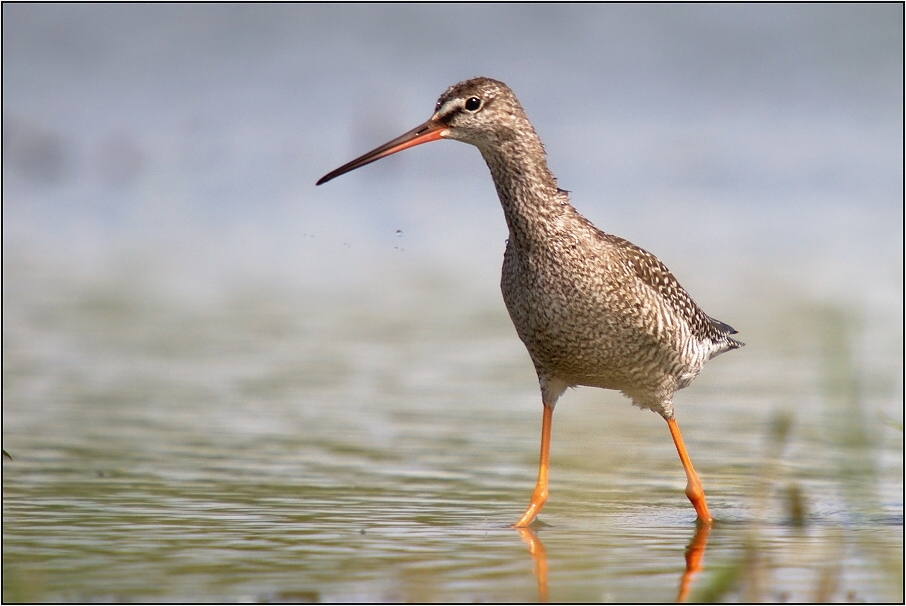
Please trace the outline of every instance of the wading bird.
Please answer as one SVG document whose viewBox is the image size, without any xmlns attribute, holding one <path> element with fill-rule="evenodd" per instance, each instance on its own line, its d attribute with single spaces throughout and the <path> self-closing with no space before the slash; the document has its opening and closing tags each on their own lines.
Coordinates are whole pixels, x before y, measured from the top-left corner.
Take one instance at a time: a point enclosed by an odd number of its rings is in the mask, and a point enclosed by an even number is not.
<svg viewBox="0 0 906 606">
<path fill-rule="evenodd" d="M 320 178 L 317 185 L 399 151 L 428 142 L 450 138 L 477 146 L 490 169 L 509 229 L 502 270 L 501 289 L 509 315 L 534 364 L 541 388 L 543 412 L 539 475 L 530 503 L 515 527 L 530 526 L 548 497 L 549 456 L 553 410 L 567 387 L 587 386 L 619 390 L 637 406 L 657 412 L 666 420 L 687 477 L 686 493 L 703 524 L 712 523 L 703 488 L 690 460 L 676 422 L 672 400 L 675 392 L 689 385 L 709 358 L 744 345 L 729 336 L 737 333 L 731 326 L 705 315 L 664 264 L 652 254 L 619 237 L 602 232 L 576 211 L 548 168 L 542 143 L 513 92 L 504 83 L 486 78 L 475 78 L 452 86 L 439 97 L 433 114 L 427 122 Z"/>
</svg>

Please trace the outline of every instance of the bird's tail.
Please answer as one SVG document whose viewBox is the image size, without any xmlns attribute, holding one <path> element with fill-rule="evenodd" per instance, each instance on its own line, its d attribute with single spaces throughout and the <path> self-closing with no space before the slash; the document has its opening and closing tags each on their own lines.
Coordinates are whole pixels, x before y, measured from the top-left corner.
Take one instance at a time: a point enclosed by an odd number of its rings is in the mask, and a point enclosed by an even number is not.
<svg viewBox="0 0 906 606">
<path fill-rule="evenodd" d="M 731 326 L 712 317 L 707 316 L 711 323 L 720 335 L 720 339 L 716 340 L 717 349 L 711 357 L 724 353 L 731 350 L 741 348 L 746 344 L 729 336 L 739 332 Z"/>
</svg>

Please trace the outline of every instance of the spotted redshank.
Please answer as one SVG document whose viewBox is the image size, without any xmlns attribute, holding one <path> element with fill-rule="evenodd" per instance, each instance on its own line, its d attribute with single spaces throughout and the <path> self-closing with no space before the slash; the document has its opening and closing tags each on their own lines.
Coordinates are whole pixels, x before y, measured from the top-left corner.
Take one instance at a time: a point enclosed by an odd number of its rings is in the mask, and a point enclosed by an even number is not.
<svg viewBox="0 0 906 606">
<path fill-rule="evenodd" d="M 502 270 L 501 289 L 509 315 L 534 364 L 540 384 L 543 407 L 540 465 L 537 482 L 528 507 L 515 526 L 530 526 L 547 499 L 552 418 L 557 401 L 568 387 L 587 386 L 618 390 L 630 398 L 635 406 L 658 412 L 666 421 L 687 477 L 686 493 L 701 523 L 712 523 L 701 482 L 693 467 L 675 419 L 673 393 L 689 385 L 709 358 L 744 345 L 729 336 L 737 333 L 732 327 L 705 314 L 662 262 L 652 254 L 619 237 L 602 232 L 576 211 L 548 168 L 543 145 L 513 92 L 504 83 L 486 78 L 475 78 L 452 86 L 441 95 L 429 121 L 323 176 L 317 185 L 389 155 L 420 144 L 447 138 L 477 146 L 489 167 L 509 229 Z"/>
</svg>

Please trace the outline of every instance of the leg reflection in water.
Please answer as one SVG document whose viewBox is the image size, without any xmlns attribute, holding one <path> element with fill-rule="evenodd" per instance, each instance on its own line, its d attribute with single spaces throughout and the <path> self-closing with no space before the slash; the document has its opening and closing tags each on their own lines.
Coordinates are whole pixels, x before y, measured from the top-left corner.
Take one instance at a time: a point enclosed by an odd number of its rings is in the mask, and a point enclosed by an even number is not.
<svg viewBox="0 0 906 606">
<path fill-rule="evenodd" d="M 691 582 L 694 574 L 702 569 L 702 562 L 711 528 L 711 524 L 699 523 L 695 534 L 687 547 L 685 552 L 686 568 L 681 578 L 680 585 L 677 598 L 677 602 L 685 602 L 691 587 Z"/>
<path fill-rule="evenodd" d="M 539 602 L 547 602 L 548 590 L 548 583 L 547 576 L 548 568 L 546 552 L 543 544 L 534 531 L 527 527 L 516 527 L 515 529 L 519 534 L 523 541 L 528 545 L 529 551 L 533 561 L 533 567 L 534 573 L 537 579 L 539 591 Z"/>
<path fill-rule="evenodd" d="M 685 554 L 686 566 L 681 578 L 676 602 L 686 602 L 694 575 L 702 569 L 702 563 L 711 529 L 711 524 L 700 523 L 686 549 Z M 514 528 L 528 547 L 533 563 L 533 568 L 538 584 L 539 602 L 548 602 L 548 567 L 545 547 L 535 531 L 527 527 Z"/>
</svg>

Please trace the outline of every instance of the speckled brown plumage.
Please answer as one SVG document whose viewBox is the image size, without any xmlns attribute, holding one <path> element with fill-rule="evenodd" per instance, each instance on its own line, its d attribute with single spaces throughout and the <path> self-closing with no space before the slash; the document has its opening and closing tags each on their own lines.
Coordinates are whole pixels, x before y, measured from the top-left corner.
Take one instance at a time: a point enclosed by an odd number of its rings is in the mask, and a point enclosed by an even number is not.
<svg viewBox="0 0 906 606">
<path fill-rule="evenodd" d="M 575 210 L 547 167 L 543 146 L 512 91 L 501 82 L 480 77 L 451 87 L 438 100 L 436 117 L 454 128 L 464 117 L 473 123 L 478 115 L 465 112 L 461 101 L 475 96 L 483 101 L 481 123 L 453 129 L 449 137 L 477 145 L 489 166 L 509 228 L 501 285 L 506 306 L 518 333 L 531 355 L 543 390 L 545 404 L 553 406 L 566 387 L 580 385 L 620 390 L 638 406 L 655 410 L 667 418 L 673 418 L 672 393 L 690 384 L 708 358 L 742 345 L 728 336 L 736 331 L 710 318 L 698 307 L 665 266 L 655 256 L 621 238 L 601 232 Z"/>
<path fill-rule="evenodd" d="M 658 258 L 624 239 L 600 231 L 574 209 L 549 170 L 543 146 L 513 92 L 503 82 L 478 77 L 449 87 L 437 101 L 434 114 L 425 124 L 326 175 L 319 184 L 368 163 L 414 145 L 443 138 L 462 141 L 477 146 L 488 165 L 510 230 L 503 261 L 501 287 L 505 304 L 519 336 L 527 348 L 539 378 L 545 410 L 542 439 L 542 461 L 538 484 L 529 509 L 517 525 L 528 525 L 547 498 L 547 444 L 554 405 L 567 387 L 580 385 L 619 390 L 640 407 L 654 410 L 667 419 L 690 483 L 686 490 L 703 521 L 711 522 L 701 488 L 676 427 L 672 399 L 675 391 L 689 385 L 709 358 L 744 345 L 729 336 L 737 331 L 703 312 Z"/>
</svg>

